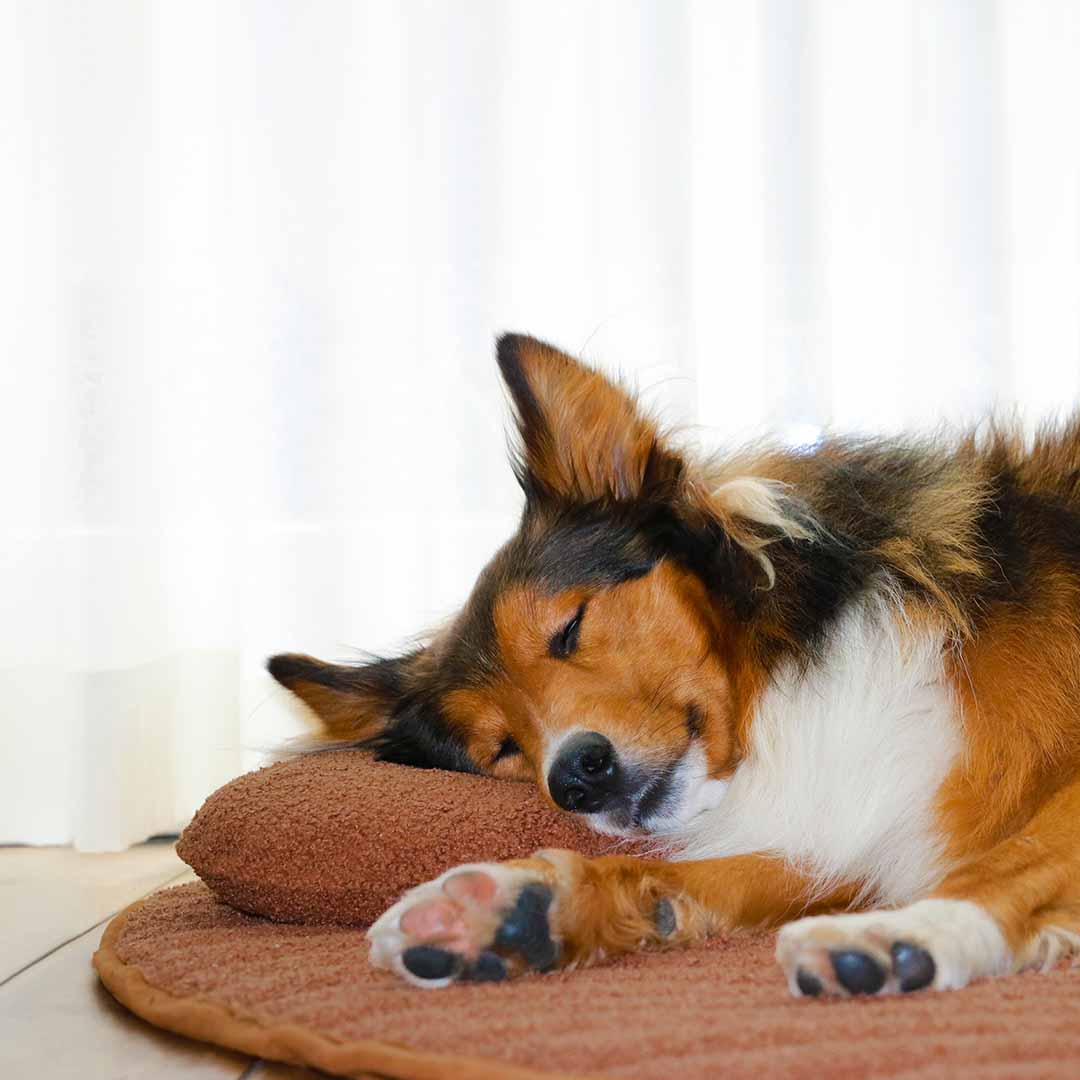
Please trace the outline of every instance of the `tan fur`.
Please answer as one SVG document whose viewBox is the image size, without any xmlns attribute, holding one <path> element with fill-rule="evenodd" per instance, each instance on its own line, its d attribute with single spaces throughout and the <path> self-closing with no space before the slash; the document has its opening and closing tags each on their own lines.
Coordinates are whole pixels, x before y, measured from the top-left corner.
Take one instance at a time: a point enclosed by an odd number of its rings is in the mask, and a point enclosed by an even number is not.
<svg viewBox="0 0 1080 1080">
<path fill-rule="evenodd" d="M 513 861 L 508 865 L 524 868 L 555 890 L 554 930 L 563 945 L 560 966 L 583 967 L 627 952 L 684 945 L 717 933 L 744 929 L 767 930 L 795 917 L 848 908 L 855 900 L 855 891 L 845 885 L 820 896 L 806 878 L 781 860 L 763 855 L 736 856 L 721 860 L 676 863 L 619 856 L 588 859 L 568 851 L 547 851 L 531 859 Z M 657 927 L 656 908 L 662 899 L 673 904 L 677 923 L 673 934 L 661 934 Z"/>
<path fill-rule="evenodd" d="M 291 682 L 289 689 L 300 698 L 315 715 L 317 722 L 305 744 L 320 747 L 352 742 L 366 737 L 377 730 L 383 721 L 383 707 L 381 702 L 373 701 L 366 707 L 359 706 L 354 694 L 322 685 L 309 680 L 298 679 Z"/>
<path fill-rule="evenodd" d="M 572 728 L 598 732 L 644 760 L 671 761 L 696 737 L 705 750 L 711 778 L 729 777 L 746 751 L 756 703 L 769 684 L 773 657 L 799 654 L 801 623 L 783 601 L 800 571 L 799 555 L 833 536 L 856 537 L 848 549 L 875 568 L 875 588 L 891 593 L 908 627 L 931 627 L 946 640 L 945 667 L 961 709 L 963 752 L 937 797 L 944 875 L 931 897 L 978 903 L 1001 927 L 1018 966 L 1047 962 L 1080 944 L 1080 570 L 1065 541 L 1013 527 L 1026 562 L 1022 595 L 989 548 L 1000 476 L 1008 474 L 1014 515 L 1052 503 L 1067 522 L 1080 506 L 1080 422 L 1026 440 L 996 427 L 950 445 L 908 444 L 883 458 L 872 444 L 835 439 L 803 454 L 766 446 L 721 459 L 697 459 L 674 448 L 623 388 L 543 343 L 520 338 L 504 368 L 520 417 L 523 485 L 540 500 L 614 508 L 635 500 L 661 502 L 689 528 L 713 532 L 744 557 L 743 580 L 752 601 L 771 593 L 751 621 L 718 602 L 695 573 L 667 558 L 642 577 L 602 589 L 549 590 L 516 578 L 497 593 L 491 606 L 498 663 L 491 674 L 445 693 L 441 708 L 474 762 L 500 776 L 535 779 L 545 792 L 544 749 Z M 688 942 L 718 930 L 776 925 L 806 913 L 843 910 L 866 901 L 863 883 L 851 880 L 822 891 L 796 869 L 766 854 L 677 863 L 548 853 L 516 864 L 556 889 L 555 921 L 565 946 L 562 963 L 579 964 L 646 947 Z M 291 686 L 319 713 L 330 736 L 367 731 L 378 708 L 307 681 Z M 548 642 L 587 600 L 588 610 L 577 652 L 564 660 L 549 656 Z M 657 931 L 655 908 L 661 898 L 675 905 L 678 928 L 666 938 Z M 700 732 L 687 732 L 689 705 L 701 712 Z M 546 511 L 525 520 L 524 530 L 547 528 Z M 522 753 L 499 757 L 509 738 Z"/>
<path fill-rule="evenodd" d="M 675 455 L 666 447 L 654 424 L 639 411 L 632 396 L 618 385 L 541 342 L 527 338 L 517 356 L 543 416 L 544 428 L 535 445 L 526 448 L 534 478 L 547 489 L 587 501 L 607 497 L 628 498 L 641 490 L 651 458 L 674 468 Z M 561 436 L 566 430 L 576 432 L 572 440 Z"/>
<path fill-rule="evenodd" d="M 1029 608 L 995 610 L 973 631 L 969 615 L 961 611 L 949 591 L 949 582 L 993 573 L 974 544 L 974 523 L 987 498 L 986 471 L 996 457 L 1017 465 L 1032 491 L 1060 491 L 1062 475 L 1080 475 L 1080 439 L 1042 434 L 1029 452 L 1019 438 L 997 432 L 978 449 L 972 439 L 937 483 L 921 492 L 910 508 L 911 530 L 920 540 L 887 540 L 874 552 L 898 572 L 925 586 L 928 598 L 922 618 L 943 620 L 957 643 L 948 661 L 963 709 L 965 753 L 940 793 L 941 827 L 952 869 L 932 895 L 971 900 L 985 907 L 1002 926 L 1020 968 L 1076 950 L 1080 931 L 1080 581 L 1074 572 L 1051 564 L 1041 567 L 1038 602 Z M 774 925 L 804 912 L 798 901 L 803 889 L 799 880 L 766 872 L 759 857 L 739 857 L 707 863 L 635 866 L 621 863 L 615 875 L 597 867 L 605 889 L 630 897 L 641 895 L 642 920 L 657 881 L 711 915 L 688 923 L 691 938 L 710 927 Z M 766 450 L 756 458 L 740 460 L 737 468 L 785 485 L 812 504 L 821 462 Z M 727 653 L 728 722 L 745 729 L 766 676 L 755 667 L 753 650 L 736 646 Z M 816 910 L 847 909 L 858 892 L 853 884 L 820 902 Z M 599 928 L 575 924 L 574 934 L 612 950 Z M 575 918 L 589 923 L 588 908 L 574 902 Z M 842 456 L 840 447 L 824 453 Z"/>
<path fill-rule="evenodd" d="M 735 752 L 729 715 L 731 706 L 727 674 L 717 653 L 721 628 L 710 616 L 711 608 L 699 581 L 669 563 L 648 576 L 596 594 L 590 601 L 587 625 L 579 651 L 569 663 L 554 662 L 547 654 L 547 640 L 573 613 L 583 597 L 579 590 L 550 595 L 524 587 L 500 595 L 495 608 L 496 628 L 506 675 L 485 692 L 469 692 L 467 698 L 451 695 L 453 711 L 481 761 L 507 733 L 516 739 L 533 765 L 535 779 L 545 792 L 542 745 L 568 729 L 582 726 L 608 735 L 618 745 L 641 752 L 645 759 L 666 760 L 686 746 L 685 706 L 690 702 L 709 703 L 702 715 L 703 728 L 709 729 L 708 752 L 711 769 L 721 775 L 734 767 Z M 502 725 L 496 734 L 484 729 L 483 716 L 499 716 Z"/>
</svg>

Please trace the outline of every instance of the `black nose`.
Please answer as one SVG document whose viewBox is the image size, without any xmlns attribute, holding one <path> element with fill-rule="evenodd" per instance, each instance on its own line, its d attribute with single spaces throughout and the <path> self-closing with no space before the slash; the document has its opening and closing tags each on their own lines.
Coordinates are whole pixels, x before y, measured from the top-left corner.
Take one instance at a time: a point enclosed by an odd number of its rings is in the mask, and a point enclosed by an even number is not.
<svg viewBox="0 0 1080 1080">
<path fill-rule="evenodd" d="M 554 801 L 562 808 L 574 812 L 590 813 L 600 811 L 620 789 L 622 779 L 615 748 L 605 736 L 594 731 L 574 736 L 561 749 L 548 774 L 548 787 Z"/>
</svg>

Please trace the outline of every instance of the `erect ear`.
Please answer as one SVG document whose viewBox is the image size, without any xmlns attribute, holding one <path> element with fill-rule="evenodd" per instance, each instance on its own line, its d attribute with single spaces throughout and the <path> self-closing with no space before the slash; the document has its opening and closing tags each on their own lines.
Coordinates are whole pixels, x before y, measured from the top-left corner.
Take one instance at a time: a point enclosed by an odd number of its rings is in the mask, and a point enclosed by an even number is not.
<svg viewBox="0 0 1080 1080">
<path fill-rule="evenodd" d="M 376 738 L 386 726 L 398 705 L 408 692 L 412 667 L 421 654 L 416 653 L 396 659 L 380 660 L 357 666 L 326 663 L 303 654 L 281 654 L 273 657 L 266 663 L 270 674 L 282 685 L 297 695 L 318 717 L 322 730 L 318 733 L 324 741 L 364 743 Z"/>
<path fill-rule="evenodd" d="M 528 336 L 506 335 L 498 340 L 497 354 L 500 370 L 514 403 L 520 439 L 519 480 L 528 495 L 586 502 L 601 500 L 623 501 L 640 498 L 671 498 L 684 472 L 681 458 L 666 446 L 655 424 L 639 410 L 632 396 L 616 383 L 555 348 Z"/>
</svg>

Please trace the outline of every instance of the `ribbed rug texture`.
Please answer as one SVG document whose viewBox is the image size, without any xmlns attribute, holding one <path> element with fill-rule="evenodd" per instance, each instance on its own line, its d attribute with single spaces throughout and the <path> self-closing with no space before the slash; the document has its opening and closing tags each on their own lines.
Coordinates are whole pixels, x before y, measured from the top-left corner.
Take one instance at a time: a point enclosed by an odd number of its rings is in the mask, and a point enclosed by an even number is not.
<svg viewBox="0 0 1080 1080">
<path fill-rule="evenodd" d="M 639 955 L 592 970 L 529 976 L 510 984 L 459 986 L 439 991 L 416 990 L 367 966 L 363 932 L 349 927 L 284 925 L 234 911 L 199 883 L 161 892 L 126 912 L 110 945 L 96 960 L 107 984 L 124 1000 L 124 980 L 141 986 L 129 1006 L 185 1033 L 184 1009 L 197 1002 L 203 1014 L 193 1031 L 210 1040 L 244 1022 L 262 1034 L 239 1048 L 338 1068 L 344 1075 L 443 1078 L 522 1076 L 624 1077 L 644 1080 L 793 1077 L 992 1078 L 1080 1076 L 1080 972 L 1064 966 L 1054 972 L 983 981 L 961 992 L 843 1001 L 793 1000 L 772 960 L 772 936 L 725 938 L 688 951 Z"/>
</svg>

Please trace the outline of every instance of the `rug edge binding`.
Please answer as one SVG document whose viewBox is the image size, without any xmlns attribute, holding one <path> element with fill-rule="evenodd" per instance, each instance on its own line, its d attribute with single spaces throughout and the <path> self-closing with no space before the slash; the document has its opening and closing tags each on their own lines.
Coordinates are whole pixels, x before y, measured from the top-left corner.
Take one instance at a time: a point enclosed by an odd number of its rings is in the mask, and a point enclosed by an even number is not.
<svg viewBox="0 0 1080 1080">
<path fill-rule="evenodd" d="M 339 1076 L 365 1078 L 375 1072 L 399 1080 L 590 1080 L 586 1076 L 542 1071 L 495 1061 L 418 1051 L 374 1040 L 339 1041 L 321 1036 L 295 1024 L 266 1025 L 255 1014 L 243 1014 L 220 1004 L 196 998 L 180 997 L 150 983 L 139 968 L 122 961 L 116 949 L 128 917 L 155 897 L 151 895 L 125 907 L 109 921 L 91 963 L 108 992 L 132 1013 L 156 1027 L 190 1038 L 257 1057 L 298 1066 L 310 1066 Z"/>
</svg>

